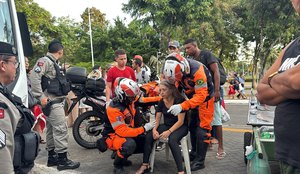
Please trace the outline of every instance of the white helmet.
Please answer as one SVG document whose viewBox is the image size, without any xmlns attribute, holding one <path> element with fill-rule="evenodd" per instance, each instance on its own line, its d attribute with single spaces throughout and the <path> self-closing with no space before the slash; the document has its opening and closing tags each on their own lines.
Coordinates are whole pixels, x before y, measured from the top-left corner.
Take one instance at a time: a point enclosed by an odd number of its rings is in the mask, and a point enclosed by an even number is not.
<svg viewBox="0 0 300 174">
<path fill-rule="evenodd" d="M 131 103 L 135 100 L 138 95 L 140 95 L 140 89 L 137 83 L 130 79 L 126 78 L 124 78 L 120 77 L 116 79 L 114 83 L 115 89 L 115 94 L 116 96 L 119 101 L 126 104 Z"/>
<path fill-rule="evenodd" d="M 175 81 L 181 81 L 182 79 L 185 75 L 190 73 L 190 67 L 188 61 L 183 57 L 179 54 L 175 53 L 173 53 L 167 56 L 164 64 L 163 73 L 164 78 L 169 81 L 173 83 L 175 83 Z"/>
</svg>

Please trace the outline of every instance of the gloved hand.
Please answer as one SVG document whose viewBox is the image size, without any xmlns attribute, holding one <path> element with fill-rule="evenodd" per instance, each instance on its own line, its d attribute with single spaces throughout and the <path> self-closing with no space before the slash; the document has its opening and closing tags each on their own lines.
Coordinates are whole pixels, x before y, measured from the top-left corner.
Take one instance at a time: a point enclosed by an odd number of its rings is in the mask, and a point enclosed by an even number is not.
<svg viewBox="0 0 300 174">
<path fill-rule="evenodd" d="M 108 100 L 110 101 L 106 101 L 106 109 L 107 109 L 111 101 L 111 99 Z"/>
<path fill-rule="evenodd" d="M 154 128 L 156 124 L 156 123 L 155 119 L 154 121 L 147 123 L 144 125 L 145 132 L 146 132 Z"/>
<path fill-rule="evenodd" d="M 180 104 L 175 104 L 177 105 L 172 105 L 168 111 L 166 111 L 174 115 L 175 116 L 177 116 L 182 110 L 182 108 Z"/>
</svg>

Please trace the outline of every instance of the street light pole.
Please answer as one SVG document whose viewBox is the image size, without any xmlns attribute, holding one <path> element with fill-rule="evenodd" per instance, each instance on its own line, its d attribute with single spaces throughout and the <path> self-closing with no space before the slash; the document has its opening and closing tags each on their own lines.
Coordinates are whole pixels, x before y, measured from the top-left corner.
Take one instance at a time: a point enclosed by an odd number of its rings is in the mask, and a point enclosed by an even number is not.
<svg viewBox="0 0 300 174">
<path fill-rule="evenodd" d="M 89 31 L 90 39 L 91 51 L 92 63 L 92 67 L 94 67 L 94 61 L 93 46 L 92 34 L 91 23 L 90 8 L 91 7 L 88 7 L 88 11 L 89 23 Z"/>
</svg>

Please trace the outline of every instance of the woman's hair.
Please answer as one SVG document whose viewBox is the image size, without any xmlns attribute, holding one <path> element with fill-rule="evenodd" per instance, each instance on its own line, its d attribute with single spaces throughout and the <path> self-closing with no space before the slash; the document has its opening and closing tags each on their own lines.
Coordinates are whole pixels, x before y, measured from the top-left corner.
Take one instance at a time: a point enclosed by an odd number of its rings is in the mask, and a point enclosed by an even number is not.
<svg viewBox="0 0 300 174">
<path fill-rule="evenodd" d="M 181 95 L 179 91 L 174 84 L 173 84 L 166 80 L 162 80 L 160 83 L 160 85 L 163 85 L 167 87 L 171 92 L 172 97 L 179 99 L 182 99 L 180 98 L 184 99 L 182 95 Z"/>
</svg>

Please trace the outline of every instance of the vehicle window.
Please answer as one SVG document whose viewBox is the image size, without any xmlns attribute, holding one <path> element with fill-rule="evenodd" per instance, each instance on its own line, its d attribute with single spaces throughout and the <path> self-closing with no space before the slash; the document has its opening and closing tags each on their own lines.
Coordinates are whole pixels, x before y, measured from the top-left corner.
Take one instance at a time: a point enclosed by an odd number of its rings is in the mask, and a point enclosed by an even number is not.
<svg viewBox="0 0 300 174">
<path fill-rule="evenodd" d="M 14 42 L 13 30 L 12 26 L 12 22 L 11 17 L 9 12 L 10 10 L 9 5 L 7 1 L 8 0 L 0 0 L 0 41 L 5 42 L 7 42 L 13 45 L 15 45 Z"/>
</svg>

